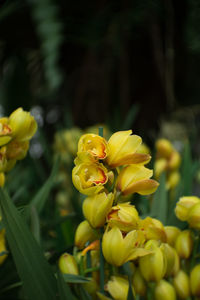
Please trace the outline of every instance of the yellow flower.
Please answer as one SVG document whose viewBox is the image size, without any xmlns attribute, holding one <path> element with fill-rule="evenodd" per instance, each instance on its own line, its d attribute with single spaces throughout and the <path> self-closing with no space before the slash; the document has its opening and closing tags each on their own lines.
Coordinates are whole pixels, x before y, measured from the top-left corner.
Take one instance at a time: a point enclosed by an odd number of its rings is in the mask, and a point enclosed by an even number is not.
<svg viewBox="0 0 200 300">
<path fill-rule="evenodd" d="M 108 214 L 112 206 L 114 198 L 114 196 L 112 193 L 106 194 L 104 191 L 103 193 L 95 194 L 91 196 L 86 198 L 83 203 L 83 213 L 85 217 L 91 225 L 92 227 L 97 228 L 103 226 L 105 223 L 107 214 Z"/>
<path fill-rule="evenodd" d="M 166 170 L 167 166 L 167 160 L 164 158 L 160 158 L 156 160 L 154 166 L 154 171 L 156 180 L 157 179 L 160 177 L 161 173 L 162 173 Z"/>
<path fill-rule="evenodd" d="M 169 170 L 175 170 L 179 168 L 181 161 L 181 157 L 179 153 L 179 151 L 178 153 L 175 149 L 172 153 L 168 162 L 168 166 L 167 166 Z"/>
<path fill-rule="evenodd" d="M 143 257 L 139 257 L 139 267 L 142 274 L 146 281 L 157 281 L 161 280 L 164 276 L 166 271 L 166 261 L 162 251 L 159 247 L 157 241 L 153 240 L 149 240 L 145 245 L 145 249 L 151 251 L 152 253 Z"/>
<path fill-rule="evenodd" d="M 142 143 L 139 147 L 136 152 L 144 154 L 151 154 L 150 148 L 144 143 Z"/>
<path fill-rule="evenodd" d="M 200 203 L 200 199 L 198 197 L 192 196 L 189 196 L 185 197 L 181 197 L 177 203 L 176 206 L 175 211 L 175 215 L 176 213 L 177 218 L 183 221 L 186 221 L 188 219 L 188 215 L 190 210 L 196 203 Z"/>
<path fill-rule="evenodd" d="M 7 252 L 6 246 L 5 235 L 5 229 L 1 229 L 3 230 L 0 230 L 0 253 L 5 252 Z M 7 257 L 7 254 L 4 254 L 0 256 L 0 265 L 4 262 Z"/>
<path fill-rule="evenodd" d="M 9 125 L 8 124 L 8 118 L 1 118 L 0 121 L 0 146 L 6 145 L 12 138 L 11 136 L 12 132 L 12 131 Z"/>
<path fill-rule="evenodd" d="M 199 297 L 200 297 L 200 264 L 197 264 L 192 270 L 190 274 L 190 286 L 192 294 L 193 295 Z"/>
<path fill-rule="evenodd" d="M 122 169 L 122 170 L 119 174 L 117 181 L 117 190 L 118 190 L 124 195 L 126 195 L 134 193 L 138 193 L 142 195 L 147 195 L 153 193 L 157 189 L 158 185 L 159 185 L 157 181 L 150 179 L 149 178 L 153 175 L 153 171 L 143 166 L 130 165 L 126 167 Z"/>
<path fill-rule="evenodd" d="M 145 250 L 142 246 L 144 241 L 144 237 L 141 232 L 134 230 L 131 231 L 125 235 L 125 238 L 122 234 L 122 233 L 119 228 L 115 227 L 114 227 L 109 230 L 109 228 L 108 227 L 103 236 L 102 246 L 103 254 L 107 262 L 108 262 L 113 265 L 117 266 L 121 266 L 123 264 L 128 261 L 133 260 L 141 256 L 147 255 L 151 251 Z"/>
<path fill-rule="evenodd" d="M 77 275 L 79 274 L 78 269 L 77 263 L 76 262 L 73 256 L 67 253 L 63 253 L 60 258 L 58 263 L 60 271 L 65 274 L 72 274 Z"/>
<path fill-rule="evenodd" d="M 116 226 L 121 230 L 125 232 L 128 232 L 134 229 L 136 229 L 139 221 L 139 218 L 138 213 L 134 206 L 129 203 L 121 203 L 123 204 L 119 204 L 113 207 L 109 214 L 108 213 L 107 220 L 108 222 L 111 227 Z"/>
<path fill-rule="evenodd" d="M 192 252 L 193 246 L 193 241 L 192 237 L 191 232 L 190 230 L 183 230 L 178 236 L 175 243 L 175 247 L 177 252 L 180 257 L 181 258 L 185 258 L 185 259 L 189 258 Z"/>
<path fill-rule="evenodd" d="M 96 163 L 90 164 L 92 163 L 81 163 L 74 167 L 72 173 L 72 180 L 75 187 L 82 193 L 86 195 L 91 195 L 99 193 L 104 187 L 108 179 L 107 170 L 103 165 L 103 164 Z"/>
<path fill-rule="evenodd" d="M 183 270 L 179 270 L 179 271 L 173 279 L 173 284 L 177 294 L 180 299 L 187 299 L 190 295 L 190 291 L 189 276 Z"/>
<path fill-rule="evenodd" d="M 179 262 L 179 258 L 177 253 L 175 249 L 166 243 L 162 243 L 164 244 L 161 244 L 160 249 L 161 249 L 166 260 L 166 268 L 165 277 L 168 278 L 168 277 L 176 275 L 176 274 L 179 270 L 180 265 Z"/>
<path fill-rule="evenodd" d="M 160 280 L 160 282 L 158 282 L 155 288 L 155 292 L 154 290 L 155 296 L 155 300 L 176 300 L 176 293 L 174 288 L 170 283 L 165 280 Z"/>
<path fill-rule="evenodd" d="M 23 109 L 21 108 L 19 108 L 13 112 L 9 117 L 8 122 L 9 127 L 12 129 L 12 137 L 18 140 L 19 141 L 27 141 L 31 139 L 35 133 L 37 129 L 37 124 L 33 116 L 31 116 L 30 112 L 23 111 Z"/>
<path fill-rule="evenodd" d="M 98 135 L 94 134 L 84 134 L 86 135 L 82 135 L 79 141 L 78 146 L 78 152 L 77 154 L 78 156 L 82 153 L 86 152 L 96 159 L 105 159 L 108 153 L 108 148 L 106 140 L 102 137 Z"/>
<path fill-rule="evenodd" d="M 145 297 L 147 288 L 147 285 L 143 277 L 139 268 L 137 268 L 133 275 L 133 284 L 136 294 L 139 294 L 140 296 Z"/>
<path fill-rule="evenodd" d="M 133 164 L 143 163 L 143 164 L 147 163 L 150 159 L 151 158 L 149 154 L 136 153 L 137 150 L 141 144 L 142 140 L 140 136 L 134 135 L 130 135 L 132 134 L 132 130 L 127 130 L 129 131 L 120 131 L 113 134 L 110 138 L 108 142 L 109 152 L 106 161 L 108 165 L 112 168 L 115 168 L 122 165 Z"/>
<path fill-rule="evenodd" d="M 167 189 L 173 189 L 177 186 L 180 181 L 180 173 L 177 171 L 173 171 L 173 172 L 169 174 L 167 181 Z"/>
<path fill-rule="evenodd" d="M 193 205 L 190 209 L 188 214 L 187 221 L 189 224 L 191 228 L 200 229 L 200 200 L 198 204 L 197 202 L 194 206 Z"/>
<path fill-rule="evenodd" d="M 86 242 L 90 242 L 95 240 L 97 238 L 96 234 L 94 230 L 90 225 L 87 220 L 83 220 L 78 226 L 76 230 L 75 237 L 75 244 L 78 248 L 83 249 L 86 243 Z"/>
<path fill-rule="evenodd" d="M 116 276 L 112 276 L 111 278 L 106 285 L 106 289 L 110 294 L 114 300 L 122 300 L 127 299 L 128 292 L 129 288 L 129 284 L 128 280 L 122 277 Z M 132 290 L 134 295 L 134 289 L 132 285 Z"/>
<path fill-rule="evenodd" d="M 156 149 L 158 153 L 158 156 L 161 157 L 165 158 L 169 158 L 173 151 L 173 147 L 170 141 L 166 139 L 162 138 L 164 139 L 161 139 L 157 140 L 156 145 Z"/>
<path fill-rule="evenodd" d="M 174 247 L 176 239 L 180 232 L 181 232 L 179 228 L 172 226 L 165 226 L 164 229 L 167 236 L 167 243 L 172 246 Z"/>
<path fill-rule="evenodd" d="M 19 142 L 21 141 L 13 140 L 7 145 L 6 154 L 7 159 L 12 159 L 19 160 L 23 159 L 26 155 L 29 148 L 29 141 Z"/>
</svg>

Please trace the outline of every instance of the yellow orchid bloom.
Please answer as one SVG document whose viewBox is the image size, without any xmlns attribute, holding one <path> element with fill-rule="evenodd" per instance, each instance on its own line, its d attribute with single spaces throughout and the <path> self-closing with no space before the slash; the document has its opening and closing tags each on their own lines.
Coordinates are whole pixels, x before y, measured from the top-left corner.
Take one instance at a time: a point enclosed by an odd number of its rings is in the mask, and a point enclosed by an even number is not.
<svg viewBox="0 0 200 300">
<path fill-rule="evenodd" d="M 78 157 L 83 153 L 87 152 L 88 153 L 94 158 L 97 159 L 105 159 L 108 153 L 108 149 L 107 142 L 104 138 L 98 135 L 94 134 L 85 134 L 81 136 L 81 137 L 78 144 L 78 154 L 77 152 Z"/>
<path fill-rule="evenodd" d="M 200 198 L 199 198 L 195 196 L 188 196 L 184 197 L 181 197 L 177 203 L 175 209 L 175 213 L 178 219 L 182 220 L 183 221 L 187 221 L 190 209 L 195 205 L 195 204 L 200 203 Z"/>
<path fill-rule="evenodd" d="M 165 280 L 161 279 L 157 284 L 154 291 L 155 297 L 154 299 L 157 300 L 161 300 L 159 299 L 166 300 L 176 300 L 176 293 L 174 288 L 172 284 L 171 284 Z"/>
<path fill-rule="evenodd" d="M 156 148 L 158 157 L 169 158 L 173 151 L 173 147 L 170 141 L 166 139 L 162 138 L 162 139 L 157 140 L 156 145 L 155 144 Z"/>
<path fill-rule="evenodd" d="M 166 242 L 173 247 L 174 247 L 177 236 L 180 234 L 181 230 L 178 228 L 174 226 L 165 226 L 164 229 L 167 237 L 167 241 Z"/>
<path fill-rule="evenodd" d="M 112 168 L 115 168 L 119 166 L 130 164 L 138 164 L 142 163 L 143 164 L 147 163 L 150 159 L 151 158 L 149 154 L 138 153 L 136 152 L 140 145 L 141 145 L 142 141 L 141 137 L 140 137 L 136 135 L 130 135 L 132 134 L 132 130 L 127 130 L 129 131 L 120 131 L 113 134 L 108 141 L 108 145 L 109 151 L 106 161 L 108 165 Z"/>
<path fill-rule="evenodd" d="M 200 264 L 198 264 L 191 270 L 190 277 L 190 286 L 192 294 L 193 295 L 199 297 L 200 295 Z"/>
<path fill-rule="evenodd" d="M 30 112 L 27 112 L 22 109 L 23 108 L 18 108 L 9 116 L 8 120 L 8 124 L 9 126 L 12 130 L 12 137 L 17 140 L 20 141 L 27 141 L 31 139 L 35 133 L 37 129 L 37 124 L 33 116 L 31 116 Z"/>
<path fill-rule="evenodd" d="M 87 220 L 83 220 L 78 226 L 76 230 L 75 237 L 75 244 L 78 248 L 83 249 L 86 243 L 86 242 L 90 242 L 96 240 L 97 237 L 95 232 L 93 228 L 90 225 Z"/>
<path fill-rule="evenodd" d="M 23 159 L 26 155 L 29 148 L 29 141 L 20 142 L 16 140 L 12 140 L 6 147 L 6 155 L 7 159 L 12 159 L 19 160 Z"/>
<path fill-rule="evenodd" d="M 108 173 L 107 169 L 102 165 L 104 164 L 96 163 L 92 163 L 94 164 L 88 163 L 81 163 L 74 167 L 72 173 L 72 180 L 75 187 L 82 193 L 86 195 L 91 195 L 99 193 L 104 187 L 108 179 Z"/>
<path fill-rule="evenodd" d="M 111 227 L 116 226 L 121 230 L 125 232 L 128 232 L 138 227 L 139 217 L 138 213 L 135 207 L 128 202 L 129 203 L 122 203 L 112 207 L 112 209 L 107 216 L 107 221 Z"/>
<path fill-rule="evenodd" d="M 128 166 L 124 168 L 123 168 L 119 175 L 117 179 L 117 190 L 121 192 L 124 195 L 126 195 L 134 193 L 138 193 L 142 195 L 147 195 L 153 193 L 157 188 L 159 184 L 158 182 L 152 179 L 148 179 L 153 175 L 153 171 L 143 166 L 131 165 Z"/>
<path fill-rule="evenodd" d="M 144 238 L 142 232 L 135 230 L 133 230 L 128 233 L 124 236 L 123 235 L 119 228 L 115 226 L 115 227 L 111 228 L 110 230 L 108 226 L 107 229 L 104 233 L 102 242 L 102 246 L 103 254 L 107 262 L 111 264 L 116 266 L 120 266 L 126 262 L 148 254 L 150 253 L 149 251 L 143 248 Z"/>
<path fill-rule="evenodd" d="M 134 273 L 133 276 L 133 284 L 136 294 L 137 294 L 143 297 L 146 295 L 147 287 L 147 285 L 143 277 L 139 268 L 137 268 Z"/>
<path fill-rule="evenodd" d="M 82 210 L 83 208 L 83 213 L 85 217 L 91 225 L 91 226 L 95 228 L 102 227 L 105 223 L 107 214 L 108 214 L 112 206 L 114 198 L 114 196 L 112 193 L 106 194 L 104 191 L 103 193 L 95 194 L 88 197 L 84 200 Z"/>
<path fill-rule="evenodd" d="M 189 277 L 187 273 L 182 270 L 179 270 L 179 271 L 173 279 L 173 285 L 179 298 L 185 300 L 190 296 L 190 288 Z"/>
<path fill-rule="evenodd" d="M 190 208 L 188 215 L 187 221 L 189 224 L 191 228 L 200 229 L 200 200 L 199 203 L 197 203 L 193 206 Z"/>
<path fill-rule="evenodd" d="M 189 258 L 192 252 L 193 248 L 193 241 L 192 234 L 190 230 L 183 230 L 178 236 L 175 243 L 175 248 L 180 258 L 184 258 L 185 259 Z"/>
<path fill-rule="evenodd" d="M 144 218 L 146 219 L 140 219 L 138 229 L 143 231 L 144 235 L 146 240 L 158 240 L 164 242 L 166 242 L 167 237 L 165 232 L 163 224 L 158 220 L 154 218 L 148 217 Z"/>
<path fill-rule="evenodd" d="M 110 295 L 111 295 L 114 300 L 122 300 L 127 299 L 129 287 L 129 283 L 128 280 L 122 277 L 118 276 L 112 276 L 111 278 L 106 285 L 106 291 L 108 291 Z M 135 294 L 133 286 L 132 287 L 133 294 Z"/>
</svg>

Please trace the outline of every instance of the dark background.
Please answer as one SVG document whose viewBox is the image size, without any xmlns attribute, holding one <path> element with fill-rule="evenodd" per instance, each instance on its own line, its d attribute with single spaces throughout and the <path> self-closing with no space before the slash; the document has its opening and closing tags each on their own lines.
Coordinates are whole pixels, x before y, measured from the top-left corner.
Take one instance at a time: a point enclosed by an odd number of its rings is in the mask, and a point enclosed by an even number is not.
<svg viewBox="0 0 200 300">
<path fill-rule="evenodd" d="M 173 115 L 178 112 L 181 120 L 187 123 L 187 117 L 192 114 L 198 127 L 200 109 L 199 102 L 200 92 L 199 75 L 200 61 L 200 1 L 192 0 L 173 1 L 169 0 L 100 1 L 32 0 L 14 0 L 10 1 L 0 1 L 0 97 L 1 109 L 7 115 L 20 106 L 27 110 L 36 106 L 43 114 L 45 128 L 54 130 L 57 125 L 64 126 L 71 124 L 83 127 L 102 122 L 107 123 L 114 130 L 119 130 L 129 112 L 134 109 L 134 130 L 144 135 L 150 130 L 159 131 L 161 119 L 174 119 Z"/>
</svg>

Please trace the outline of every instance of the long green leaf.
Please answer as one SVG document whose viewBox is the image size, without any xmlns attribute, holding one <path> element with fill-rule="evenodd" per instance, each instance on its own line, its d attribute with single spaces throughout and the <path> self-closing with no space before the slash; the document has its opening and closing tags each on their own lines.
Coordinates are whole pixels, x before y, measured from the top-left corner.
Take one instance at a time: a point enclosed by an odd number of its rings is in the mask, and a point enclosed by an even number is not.
<svg viewBox="0 0 200 300">
<path fill-rule="evenodd" d="M 70 283 L 85 283 L 90 281 L 90 280 L 84 277 L 79 275 L 67 274 L 63 274 L 64 281 Z"/>
<path fill-rule="evenodd" d="M 160 180 L 160 184 L 154 196 L 151 209 L 151 216 L 154 217 L 158 218 L 163 224 L 166 224 L 167 219 L 168 205 L 167 200 L 167 195 L 165 174 L 163 173 L 161 176 Z"/>
<path fill-rule="evenodd" d="M 30 204 L 30 206 L 34 206 L 36 209 L 39 214 L 42 210 L 44 206 L 46 201 L 48 198 L 50 191 L 51 190 L 53 186 L 55 181 L 55 177 L 57 173 L 59 165 L 59 158 L 56 160 L 51 173 L 45 184 L 44 184 L 35 196 L 31 201 Z"/>
<path fill-rule="evenodd" d="M 56 280 L 50 266 L 44 257 L 43 253 L 41 249 L 36 241 L 32 235 L 25 222 L 16 208 L 8 195 L 4 190 L 0 189 L 0 207 L 1 209 L 3 222 L 6 230 L 6 235 L 11 252 L 13 257 L 20 277 L 22 281 L 24 290 L 26 295 L 29 300 L 55 300 L 57 291 Z"/>
</svg>

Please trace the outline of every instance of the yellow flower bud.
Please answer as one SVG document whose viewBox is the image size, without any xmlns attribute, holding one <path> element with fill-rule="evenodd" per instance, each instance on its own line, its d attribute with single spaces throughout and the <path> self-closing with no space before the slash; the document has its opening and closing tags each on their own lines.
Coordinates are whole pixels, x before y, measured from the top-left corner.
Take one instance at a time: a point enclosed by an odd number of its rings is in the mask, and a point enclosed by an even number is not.
<svg viewBox="0 0 200 300">
<path fill-rule="evenodd" d="M 190 286 L 192 294 L 193 295 L 197 297 L 200 297 L 200 264 L 197 264 L 192 270 L 190 274 Z"/>
<path fill-rule="evenodd" d="M 177 294 L 179 298 L 184 300 L 188 298 L 190 295 L 190 291 L 189 276 L 183 270 L 179 270 L 179 271 L 173 279 L 173 284 Z"/>
<path fill-rule="evenodd" d="M 170 141 L 166 139 L 159 139 L 156 143 L 156 149 L 158 153 L 159 157 L 169 158 L 172 153 L 173 149 L 173 147 Z"/>
<path fill-rule="evenodd" d="M 77 263 L 76 262 L 73 256 L 67 253 L 63 253 L 60 258 L 58 263 L 60 271 L 65 274 L 72 274 L 77 275 L 79 274 L 78 269 Z"/>
<path fill-rule="evenodd" d="M 149 147 L 144 143 L 142 143 L 139 147 L 136 152 L 138 153 L 147 154 L 151 154 L 151 151 Z"/>
<path fill-rule="evenodd" d="M 166 241 L 169 245 L 174 246 L 175 244 L 176 239 L 180 232 L 181 232 L 179 228 L 172 226 L 165 226 L 164 229 L 167 236 L 167 241 Z"/>
<path fill-rule="evenodd" d="M 171 155 L 168 162 L 168 166 L 167 166 L 169 170 L 175 170 L 179 168 L 181 162 L 181 158 L 179 152 L 178 152 L 175 150 L 174 150 Z"/>
<path fill-rule="evenodd" d="M 126 262 L 148 254 L 151 252 L 141 247 L 140 247 L 144 241 L 144 237 L 141 232 L 134 230 L 131 231 L 125 235 L 125 238 L 122 234 L 122 233 L 119 228 L 115 227 L 114 227 L 109 230 L 109 228 L 108 227 L 103 236 L 102 245 L 103 254 L 107 262 L 111 264 L 116 266 L 120 266 Z"/>
<path fill-rule="evenodd" d="M 107 220 L 108 222 L 111 227 L 116 226 L 121 230 L 125 232 L 128 232 L 134 229 L 136 229 L 139 221 L 139 218 L 138 213 L 134 206 L 129 203 L 122 203 L 113 207 L 109 214 L 108 213 Z"/>
<path fill-rule="evenodd" d="M 175 247 L 177 252 L 180 257 L 181 258 L 185 258 L 185 259 L 189 258 L 192 252 L 193 246 L 193 241 L 192 237 L 191 232 L 190 230 L 183 230 L 178 236 L 175 243 Z"/>
<path fill-rule="evenodd" d="M 158 281 L 162 279 L 166 271 L 166 261 L 163 254 L 162 250 L 156 245 L 156 241 L 149 240 L 145 245 L 145 249 L 148 250 L 152 251 L 152 253 L 143 257 L 139 257 L 139 267 L 142 274 L 146 281 Z"/>
<path fill-rule="evenodd" d="M 148 217 L 144 218 L 146 219 L 141 219 L 139 223 L 139 229 L 143 231 L 145 235 L 146 240 L 158 240 L 164 242 L 166 242 L 166 235 L 163 224 L 158 220 L 154 218 Z"/>
<path fill-rule="evenodd" d="M 102 137 L 98 135 L 94 134 L 84 134 L 86 135 L 82 135 L 79 141 L 78 146 L 78 151 L 77 155 L 79 156 L 79 153 L 87 152 L 93 157 L 97 159 L 105 159 L 108 153 L 108 148 L 106 140 Z"/>
<path fill-rule="evenodd" d="M 159 158 L 161 159 L 157 159 L 155 162 L 154 167 L 155 177 L 157 180 L 160 176 L 162 172 L 163 173 L 166 170 L 167 166 L 167 160 L 164 158 Z"/>
<path fill-rule="evenodd" d="M 133 275 L 133 284 L 136 294 L 137 294 L 144 297 L 146 294 L 147 286 L 145 281 L 141 273 L 139 268 L 137 268 Z"/>
<path fill-rule="evenodd" d="M 124 195 L 132 194 L 134 193 L 138 193 L 142 195 L 147 195 L 153 193 L 157 189 L 158 185 L 159 185 L 157 181 L 150 179 L 149 178 L 153 175 L 153 171 L 143 166 L 130 165 L 126 167 L 122 169 L 122 170 L 119 174 L 117 181 L 117 190 L 118 190 Z"/>
<path fill-rule="evenodd" d="M 196 204 L 190 208 L 188 215 L 187 221 L 189 224 L 191 228 L 200 229 L 200 200 L 199 203 Z"/>
<path fill-rule="evenodd" d="M 175 215 L 176 213 L 177 218 L 183 221 L 185 221 L 187 220 L 190 208 L 196 204 L 196 203 L 200 203 L 200 199 L 198 197 L 192 196 L 189 196 L 185 197 L 181 197 L 177 203 L 176 206 L 175 211 Z"/>
<path fill-rule="evenodd" d="M 75 244 L 78 248 L 83 249 L 86 243 L 86 242 L 90 242 L 94 241 L 97 237 L 97 236 L 94 230 L 90 225 L 87 220 L 83 220 L 78 226 L 76 230 L 75 237 Z"/>
<path fill-rule="evenodd" d="M 173 171 L 175 172 L 170 173 L 167 180 L 167 187 L 168 191 L 169 189 L 173 189 L 177 186 L 180 181 L 180 173 L 177 171 Z"/>
<path fill-rule="evenodd" d="M 176 252 L 176 250 L 166 243 L 163 243 L 160 247 L 166 260 L 166 268 L 165 277 L 167 278 L 171 276 L 176 274 L 178 272 L 179 268 L 179 258 Z M 177 263 L 178 261 L 178 265 Z"/>
<path fill-rule="evenodd" d="M 1 172 L 0 175 L 0 187 L 3 187 L 5 183 L 5 174 Z"/>
<path fill-rule="evenodd" d="M 83 203 L 83 213 L 85 217 L 91 225 L 92 227 L 97 228 L 103 226 L 105 223 L 107 214 L 108 214 L 112 206 L 114 198 L 114 195 L 111 193 L 107 195 L 104 191 L 103 193 L 96 194 L 86 198 Z"/>
<path fill-rule="evenodd" d="M 104 187 L 108 179 L 107 170 L 103 165 L 103 164 L 96 163 L 90 164 L 92 163 L 81 163 L 73 168 L 72 175 L 72 180 L 75 187 L 82 193 L 86 195 L 91 195 L 99 193 Z"/>
<path fill-rule="evenodd" d="M 110 138 L 108 142 L 109 152 L 106 160 L 108 165 L 112 168 L 123 165 L 143 163 L 143 164 L 147 163 L 150 159 L 150 155 L 147 154 L 137 153 L 136 152 L 140 145 L 142 141 L 141 137 L 140 137 L 136 135 L 130 135 L 132 134 L 132 130 L 127 130 L 129 131 L 120 131 L 113 134 Z"/>
<path fill-rule="evenodd" d="M 12 130 L 12 137 L 18 140 L 19 141 L 27 141 L 31 139 L 35 133 L 37 129 L 37 124 L 33 116 L 31 116 L 30 112 L 23 111 L 23 109 L 21 108 L 19 108 L 13 112 L 10 116 L 8 120 L 8 124 Z"/>
<path fill-rule="evenodd" d="M 96 281 L 95 281 L 92 277 L 90 281 L 83 284 L 84 289 L 94 298 L 96 298 L 96 292 L 98 291 L 99 287 Z"/>
<path fill-rule="evenodd" d="M 155 300 L 176 300 L 176 295 L 174 287 L 168 282 L 165 280 L 160 280 L 157 284 L 155 288 Z"/>
<path fill-rule="evenodd" d="M 11 138 L 12 131 L 8 124 L 8 118 L 1 118 L 0 121 L 0 146 L 6 145 L 11 139 L 12 137 Z"/>
<path fill-rule="evenodd" d="M 122 300 L 127 299 L 128 292 L 129 286 L 129 281 L 124 278 L 117 276 L 112 276 L 111 278 L 106 285 L 106 289 L 110 294 L 114 300 Z M 132 285 L 133 295 L 134 293 L 134 289 Z"/>
</svg>

